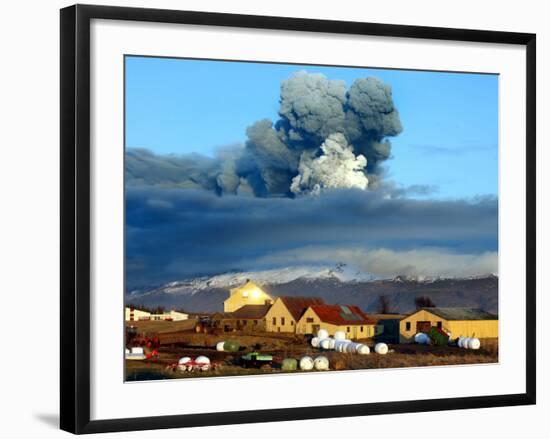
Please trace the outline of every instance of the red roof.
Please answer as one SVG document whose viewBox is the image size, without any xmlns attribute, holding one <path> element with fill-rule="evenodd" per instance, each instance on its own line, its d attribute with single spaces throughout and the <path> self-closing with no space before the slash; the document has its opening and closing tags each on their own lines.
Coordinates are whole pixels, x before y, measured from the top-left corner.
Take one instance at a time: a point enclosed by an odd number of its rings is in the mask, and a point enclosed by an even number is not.
<svg viewBox="0 0 550 439">
<path fill-rule="evenodd" d="M 315 305 L 319 305 L 324 304 L 323 299 L 318 297 L 303 297 L 285 296 L 281 296 L 280 298 L 285 306 L 296 321 L 298 321 L 303 314 L 310 306 Z"/>
<path fill-rule="evenodd" d="M 320 305 L 312 305 L 311 307 L 322 322 L 328 323 L 340 326 L 345 325 L 357 325 L 359 324 L 370 325 L 377 324 L 374 320 L 369 318 L 359 307 L 350 305 L 327 305 L 324 304 Z"/>
</svg>

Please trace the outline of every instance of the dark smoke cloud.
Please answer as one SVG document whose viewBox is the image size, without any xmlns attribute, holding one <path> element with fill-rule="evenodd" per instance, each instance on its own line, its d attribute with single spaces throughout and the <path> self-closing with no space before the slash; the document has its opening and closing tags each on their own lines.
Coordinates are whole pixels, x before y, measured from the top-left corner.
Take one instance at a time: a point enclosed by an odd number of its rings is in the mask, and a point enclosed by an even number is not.
<svg viewBox="0 0 550 439">
<path fill-rule="evenodd" d="M 307 181 L 301 173 L 309 168 L 308 164 L 326 153 L 325 142 L 336 135 L 343 136 L 342 142 L 352 153 L 341 155 L 343 161 L 334 165 L 335 172 L 347 169 L 362 156 L 368 161 L 361 171 L 372 188 L 380 178 L 380 163 L 391 156 L 391 145 L 388 138 L 399 134 L 402 130 L 398 112 L 394 105 L 390 86 L 375 78 L 359 78 L 347 90 L 344 81 L 330 80 L 323 75 L 298 71 L 281 84 L 279 119 L 275 123 L 267 119 L 260 120 L 249 126 L 246 132 L 247 138 L 245 145 L 222 149 L 214 159 L 194 154 L 185 156 L 158 156 L 143 150 L 130 150 L 127 155 L 126 169 L 127 181 L 130 186 L 149 185 L 166 187 L 199 188 L 210 190 L 218 194 L 251 194 L 261 197 L 294 197 L 293 180 Z M 300 186 L 300 193 L 316 192 L 324 187 L 322 178 L 311 188 Z"/>
<path fill-rule="evenodd" d="M 220 197 L 205 190 L 183 190 L 154 187 L 129 187 L 126 199 L 126 232 L 127 280 L 130 287 L 160 283 L 205 274 L 216 274 L 230 270 L 253 270 L 313 263 L 317 258 L 327 263 L 352 262 L 372 265 L 373 250 L 386 248 L 385 258 L 409 259 L 409 265 L 415 266 L 417 257 L 428 257 L 432 261 L 452 255 L 483 255 L 498 252 L 498 199 L 489 197 L 472 200 L 417 200 L 405 198 L 387 198 L 384 193 L 354 189 L 326 192 L 320 197 L 304 197 L 298 202 L 292 199 L 233 196 Z M 464 266 L 473 273 L 485 274 L 487 269 L 468 263 Z M 380 273 L 396 270 L 389 261 Z"/>
</svg>

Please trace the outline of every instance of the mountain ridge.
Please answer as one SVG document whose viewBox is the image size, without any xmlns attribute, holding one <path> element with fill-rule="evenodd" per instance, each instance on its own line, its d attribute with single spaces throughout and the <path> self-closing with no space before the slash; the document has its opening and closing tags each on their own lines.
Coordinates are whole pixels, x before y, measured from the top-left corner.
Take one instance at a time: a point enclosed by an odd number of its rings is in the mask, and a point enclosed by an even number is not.
<svg viewBox="0 0 550 439">
<path fill-rule="evenodd" d="M 338 264 L 333 267 L 288 267 L 281 269 L 252 272 L 238 272 L 226 273 L 214 276 L 205 276 L 179 281 L 170 282 L 159 287 L 133 291 L 126 296 L 126 303 L 138 306 L 162 306 L 184 309 L 190 312 L 214 312 L 223 310 L 223 301 L 228 297 L 230 289 L 242 284 L 249 279 L 261 286 L 269 295 L 312 296 L 321 297 L 328 303 L 357 305 L 368 312 L 377 312 L 380 296 L 386 296 L 389 301 L 391 310 L 400 313 L 406 313 L 414 310 L 414 299 L 419 296 L 429 296 L 437 306 L 453 306 L 476 307 L 498 314 L 498 276 L 491 274 L 461 278 L 419 277 L 401 275 L 390 278 L 383 278 L 359 272 L 344 264 Z"/>
</svg>

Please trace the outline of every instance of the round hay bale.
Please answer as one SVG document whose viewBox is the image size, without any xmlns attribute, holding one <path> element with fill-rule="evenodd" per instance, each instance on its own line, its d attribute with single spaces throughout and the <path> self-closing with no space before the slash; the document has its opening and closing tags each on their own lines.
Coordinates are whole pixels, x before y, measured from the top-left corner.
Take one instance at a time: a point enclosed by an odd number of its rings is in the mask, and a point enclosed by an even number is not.
<svg viewBox="0 0 550 439">
<path fill-rule="evenodd" d="M 337 340 L 344 340 L 346 339 L 346 335 L 344 331 L 336 331 L 334 335 L 334 339 Z"/>
<path fill-rule="evenodd" d="M 216 343 L 216 350 L 222 352 L 224 351 L 224 346 L 225 342 L 223 341 Z"/>
<path fill-rule="evenodd" d="M 362 344 L 358 344 L 356 347 L 356 352 L 361 355 L 368 355 L 370 352 L 370 348 L 366 345 Z"/>
<path fill-rule="evenodd" d="M 374 349 L 377 354 L 384 355 L 388 353 L 388 348 L 387 344 L 383 343 L 377 343 Z"/>
<path fill-rule="evenodd" d="M 311 339 L 311 343 L 312 347 L 318 348 L 320 343 L 320 339 L 318 337 L 314 337 Z"/>
<path fill-rule="evenodd" d="M 323 356 L 319 356 L 315 358 L 314 362 L 314 366 L 316 370 L 328 370 L 329 368 L 329 361 L 327 357 Z"/>
<path fill-rule="evenodd" d="M 314 365 L 314 360 L 309 356 L 305 356 L 301 358 L 299 364 L 301 370 L 303 370 L 308 371 L 313 369 Z"/>
<path fill-rule="evenodd" d="M 178 361 L 178 365 L 185 365 L 190 362 L 191 362 L 191 358 L 187 356 L 183 356 L 185 357 L 181 357 Z"/>
<path fill-rule="evenodd" d="M 234 341 L 225 341 L 223 347 L 224 351 L 231 352 L 238 352 L 240 348 L 240 344 L 238 342 Z"/>
<path fill-rule="evenodd" d="M 196 363 L 201 364 L 210 364 L 210 359 L 208 357 L 204 356 L 200 355 L 202 356 L 198 356 L 195 360 Z"/>
<path fill-rule="evenodd" d="M 468 342 L 468 349 L 471 349 L 476 350 L 480 348 L 480 340 L 477 338 L 470 338 Z"/>
<path fill-rule="evenodd" d="M 330 348 L 330 339 L 326 338 L 328 339 L 325 339 L 321 340 L 320 345 L 321 348 L 327 350 L 331 349 Z"/>
<path fill-rule="evenodd" d="M 470 341 L 470 339 L 471 338 L 467 337 L 462 340 L 462 348 L 467 349 L 470 347 L 468 346 Z"/>
<path fill-rule="evenodd" d="M 319 329 L 317 335 L 317 337 L 321 340 L 325 339 L 329 337 L 329 334 L 327 330 L 323 329 Z"/>
<path fill-rule="evenodd" d="M 429 337 L 427 334 L 420 332 L 421 333 L 417 333 L 414 337 L 415 342 L 419 344 L 428 344 L 429 342 Z"/>
<path fill-rule="evenodd" d="M 329 338 L 329 349 L 333 350 L 335 347 L 336 340 L 333 338 Z"/>
<path fill-rule="evenodd" d="M 281 367 L 283 371 L 293 371 L 297 370 L 297 360 L 294 358 L 287 358 L 283 359 Z"/>
</svg>

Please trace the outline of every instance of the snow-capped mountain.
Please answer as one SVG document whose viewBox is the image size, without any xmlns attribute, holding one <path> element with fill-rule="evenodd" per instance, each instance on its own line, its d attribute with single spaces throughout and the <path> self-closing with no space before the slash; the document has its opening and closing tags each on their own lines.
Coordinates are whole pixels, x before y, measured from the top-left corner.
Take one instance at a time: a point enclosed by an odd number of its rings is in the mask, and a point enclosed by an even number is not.
<svg viewBox="0 0 550 439">
<path fill-rule="evenodd" d="M 166 294 L 195 294 L 203 290 L 221 288 L 229 289 L 243 284 L 249 279 L 260 285 L 270 285 L 285 284 L 300 279 L 305 281 L 326 280 L 336 280 L 342 282 L 366 282 L 375 280 L 379 278 L 356 270 L 344 264 L 338 264 L 332 267 L 309 266 L 287 267 L 279 269 L 273 269 L 258 271 L 231 272 L 209 277 L 207 276 L 172 282 L 156 289 L 152 289 L 147 292 L 141 292 L 141 295 L 154 293 L 160 290 Z M 140 292 L 135 291 L 130 294 L 133 295 Z"/>
<path fill-rule="evenodd" d="M 357 305 L 370 312 L 376 312 L 381 295 L 387 296 L 391 302 L 395 312 L 406 312 L 414 308 L 414 299 L 419 296 L 428 296 L 439 306 L 457 306 L 480 307 L 488 311 L 496 312 L 498 308 L 498 278 L 494 274 L 460 279 L 448 278 L 398 276 L 394 278 L 382 278 L 360 272 L 345 264 L 338 264 L 331 267 L 309 266 L 291 267 L 251 272 L 233 272 L 178 281 L 168 283 L 159 287 L 133 291 L 126 296 L 126 302 L 135 305 L 172 307 L 185 309 L 192 312 L 204 312 L 221 311 L 230 289 L 243 284 L 249 279 L 261 286 L 264 290 L 273 296 L 285 295 L 296 296 L 320 296 L 328 303 L 335 303 Z"/>
</svg>

